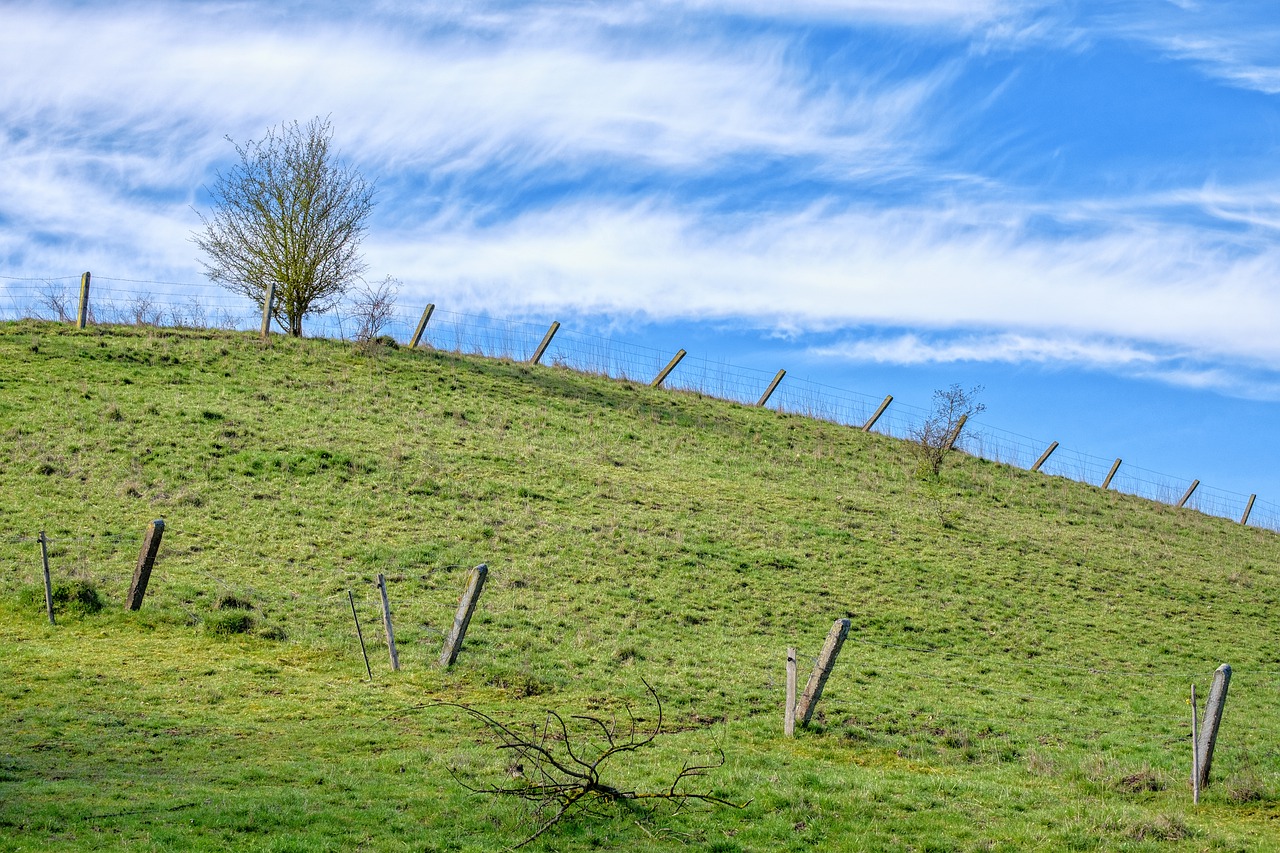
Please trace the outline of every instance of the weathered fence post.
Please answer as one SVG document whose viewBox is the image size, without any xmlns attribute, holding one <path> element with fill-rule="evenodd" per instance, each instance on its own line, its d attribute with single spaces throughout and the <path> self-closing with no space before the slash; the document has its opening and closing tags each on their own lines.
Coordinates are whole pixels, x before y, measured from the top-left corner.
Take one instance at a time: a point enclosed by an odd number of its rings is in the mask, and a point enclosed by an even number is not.
<svg viewBox="0 0 1280 853">
<path fill-rule="evenodd" d="M 48 541 L 44 530 L 39 533 L 43 570 L 43 576 L 47 615 L 49 621 L 52 626 L 56 624 L 54 615 L 52 590 L 47 547 Z"/>
<path fill-rule="evenodd" d="M 893 399 L 892 395 L 887 395 L 878 408 L 864 424 L 861 431 L 869 432 L 877 421 L 886 410 L 891 403 Z"/>
<path fill-rule="evenodd" d="M 1204 718 L 1199 733 L 1199 740 L 1197 744 L 1197 768 L 1199 775 L 1199 787 L 1202 789 L 1207 786 L 1220 725 L 1232 672 L 1230 665 L 1223 664 L 1215 672 L 1209 695 L 1206 702 Z"/>
<path fill-rule="evenodd" d="M 659 388 L 668 376 L 675 368 L 678 364 L 687 354 L 684 349 L 680 349 L 663 370 L 657 376 L 651 383 L 651 387 Z"/>
<path fill-rule="evenodd" d="M 1199 755 L 1198 737 L 1197 728 L 1198 722 L 1197 718 L 1198 714 L 1195 685 L 1191 683 L 1191 727 L 1193 752 L 1192 757 L 1192 774 L 1193 804 L 1198 805 L 1200 788 Z"/>
<path fill-rule="evenodd" d="M 789 738 L 794 736 L 796 718 L 797 684 L 797 649 L 790 646 L 787 650 L 786 671 L 786 685 L 784 719 L 784 735 Z"/>
<path fill-rule="evenodd" d="M 961 432 L 967 421 L 968 415 L 961 415 L 951 432 L 944 441 L 943 450 L 948 451 L 952 450 L 961 433 Z"/>
<path fill-rule="evenodd" d="M 1116 458 L 1109 472 L 1100 487 L 1104 490 L 1108 489 L 1113 478 L 1122 464 L 1122 458 Z"/>
<path fill-rule="evenodd" d="M 758 407 L 763 407 L 772 395 L 784 377 L 786 373 L 785 369 L 780 369 L 768 387 L 759 399 L 756 405 Z"/>
<path fill-rule="evenodd" d="M 349 589 L 348 593 L 349 601 L 363 658 L 365 663 L 368 676 L 370 681 L 372 681 L 371 667 L 369 662 L 360 624 L 354 603 L 353 593 Z"/>
<path fill-rule="evenodd" d="M 808 725 L 835 663 L 836 658 L 847 636 L 851 623 L 848 618 L 836 620 L 829 633 L 804 690 L 797 703 L 796 714 L 802 725 Z"/>
<path fill-rule="evenodd" d="M 529 361 L 530 364 L 538 364 L 543 356 L 546 350 L 560 326 L 559 321 L 553 321 L 534 354 Z"/>
<path fill-rule="evenodd" d="M 1046 449 L 1031 467 L 1031 472 L 1038 472 L 1041 467 L 1048 459 L 1054 451 L 1058 448 L 1059 444 L 1057 441 L 1053 441 L 1050 446 Z"/>
<path fill-rule="evenodd" d="M 91 272 L 87 271 L 82 274 L 80 295 L 77 318 L 77 328 L 82 330 L 87 327 L 89 299 L 91 276 Z"/>
<path fill-rule="evenodd" d="M 410 350 L 417 348 L 433 312 L 435 307 L 434 303 L 431 303 L 426 306 L 409 345 Z"/>
<path fill-rule="evenodd" d="M 1241 526 L 1247 524 L 1252 509 L 1257 496 L 1256 494 L 1251 494 L 1249 498 L 1245 509 L 1240 521 Z"/>
<path fill-rule="evenodd" d="M 393 671 L 399 671 L 400 667 L 393 629 L 391 613 L 384 574 L 378 573 L 378 585 L 380 590 L 383 610 L 383 617 L 391 664 Z"/>
<path fill-rule="evenodd" d="M 269 283 L 263 306 L 263 313 L 260 336 L 263 341 L 267 340 L 269 334 L 276 289 L 276 283 L 273 281 Z"/>
<path fill-rule="evenodd" d="M 446 640 L 438 663 L 446 669 L 454 664 L 459 653 L 470 621 L 487 578 L 488 569 L 486 564 L 481 564 L 472 570 L 467 586 L 460 601 L 450 633 Z"/>
<path fill-rule="evenodd" d="M 1184 507 L 1187 502 L 1201 482 L 1196 478 L 1178 502 L 1176 506 L 1180 508 Z"/>
<path fill-rule="evenodd" d="M 130 587 L 127 596 L 127 610 L 138 611 L 142 605 L 151 574 L 162 538 L 165 525 L 163 520 L 156 519 L 148 526 Z"/>
</svg>

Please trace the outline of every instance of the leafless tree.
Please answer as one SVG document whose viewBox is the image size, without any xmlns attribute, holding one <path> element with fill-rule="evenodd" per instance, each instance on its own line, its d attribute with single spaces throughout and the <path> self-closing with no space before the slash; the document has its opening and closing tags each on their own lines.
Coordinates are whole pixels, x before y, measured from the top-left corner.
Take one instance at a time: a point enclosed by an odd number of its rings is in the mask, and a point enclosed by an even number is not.
<svg viewBox="0 0 1280 853">
<path fill-rule="evenodd" d="M 964 423 L 968 418 L 985 411 L 985 405 L 977 400 L 983 390 L 983 386 L 975 386 L 967 390 L 958 384 L 953 384 L 946 389 L 935 390 L 933 396 L 933 409 L 922 423 L 910 431 L 918 457 L 920 474 L 935 476 L 939 473 L 946 455 L 952 448 Z"/>
<path fill-rule="evenodd" d="M 363 343 L 377 339 L 393 316 L 399 291 L 400 281 L 391 276 L 386 276 L 377 286 L 365 283 L 356 289 L 354 299 L 355 317 L 360 322 L 356 334 L 356 341 Z"/>
<path fill-rule="evenodd" d="M 209 279 L 262 305 L 272 284 L 276 285 L 272 316 L 294 336 L 301 336 L 303 317 L 331 308 L 366 268 L 359 251 L 374 198 L 374 188 L 353 168 L 342 163 L 331 149 L 332 129 L 329 120 L 316 117 L 304 126 L 292 121 L 270 131 L 260 140 L 235 145 L 240 162 L 228 172 L 219 172 L 211 192 L 215 207 L 210 217 L 199 214 L 203 228 L 191 238 L 207 257 L 202 261 Z"/>
</svg>

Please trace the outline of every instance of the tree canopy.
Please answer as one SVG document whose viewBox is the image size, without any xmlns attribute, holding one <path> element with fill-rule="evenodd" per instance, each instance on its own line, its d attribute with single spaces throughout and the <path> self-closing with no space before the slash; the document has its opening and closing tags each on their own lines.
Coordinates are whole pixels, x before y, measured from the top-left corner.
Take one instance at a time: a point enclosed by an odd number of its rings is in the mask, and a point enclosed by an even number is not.
<svg viewBox="0 0 1280 853">
<path fill-rule="evenodd" d="M 261 307 L 274 284 L 272 315 L 291 335 L 301 336 L 303 316 L 330 309 L 367 268 L 359 251 L 374 198 L 374 188 L 358 171 L 340 161 L 331 149 L 332 129 L 329 119 L 316 118 L 301 126 L 295 121 L 272 129 L 260 140 L 235 145 L 240 161 L 227 172 L 219 172 L 210 192 L 214 202 L 211 216 L 198 213 L 203 227 L 191 238 L 206 256 L 202 261 L 209 278 L 228 289 L 246 295 Z"/>
</svg>

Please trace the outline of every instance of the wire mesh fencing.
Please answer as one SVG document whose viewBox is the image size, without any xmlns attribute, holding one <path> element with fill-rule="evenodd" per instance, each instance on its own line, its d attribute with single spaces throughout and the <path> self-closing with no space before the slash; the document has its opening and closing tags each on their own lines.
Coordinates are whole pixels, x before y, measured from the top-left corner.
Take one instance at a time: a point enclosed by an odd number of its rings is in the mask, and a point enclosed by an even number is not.
<svg viewBox="0 0 1280 853">
<path fill-rule="evenodd" d="M 260 328 L 262 306 L 232 292 L 214 292 L 188 283 L 93 277 L 86 314 L 89 324 L 116 324 L 247 331 Z M 1280 504 L 1123 463 L 1113 472 L 1115 461 L 1074 449 L 1058 447 L 1042 465 L 1040 472 L 1100 486 L 1166 504 L 1184 503 L 1187 508 L 1280 532 Z M 517 361 L 529 361 L 550 330 L 545 324 L 444 310 L 433 310 L 417 345 L 450 352 Z M 554 334 L 539 362 L 588 374 L 646 383 L 653 382 L 678 352 L 562 328 Z M 764 403 L 769 409 L 862 428 L 879 408 L 885 398 L 787 375 Z M 694 392 L 747 405 L 757 405 L 775 378 L 775 374 L 696 355 L 685 355 L 662 384 L 667 389 Z M 81 276 L 38 278 L 0 277 L 0 319 L 37 319 L 74 323 L 78 317 Z M 351 341 L 363 336 L 387 336 L 402 346 L 411 343 L 423 317 L 394 307 L 382 313 L 374 324 L 355 304 L 341 303 L 308 317 L 307 329 L 310 336 Z M 979 422 L 967 424 L 955 446 L 981 458 L 1021 468 L 1031 468 L 1050 443 Z M 874 431 L 901 439 L 917 439 L 933 412 L 895 400 L 875 421 Z"/>
</svg>

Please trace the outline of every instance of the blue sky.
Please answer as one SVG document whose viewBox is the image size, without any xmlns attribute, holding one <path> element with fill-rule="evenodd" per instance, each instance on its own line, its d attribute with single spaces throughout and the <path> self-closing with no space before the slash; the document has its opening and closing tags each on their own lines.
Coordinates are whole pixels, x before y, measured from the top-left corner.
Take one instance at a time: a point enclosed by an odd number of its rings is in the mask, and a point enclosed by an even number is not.
<svg viewBox="0 0 1280 853">
<path fill-rule="evenodd" d="M 342 156 L 380 186 L 365 248 L 371 276 L 394 275 L 404 283 L 401 303 L 609 329 L 618 337 L 754 366 L 783 367 L 821 382 L 927 406 L 932 388 L 982 383 L 992 425 L 1280 504 L 1280 8 L 1261 2 L 1030 2 L 995 0 L 692 0 L 642 3 L 476 2 L 0 3 L 0 276 L 94 275 L 203 285 L 191 235 L 215 170 L 230 165 L 234 147 L 283 121 L 329 115 Z"/>
</svg>

